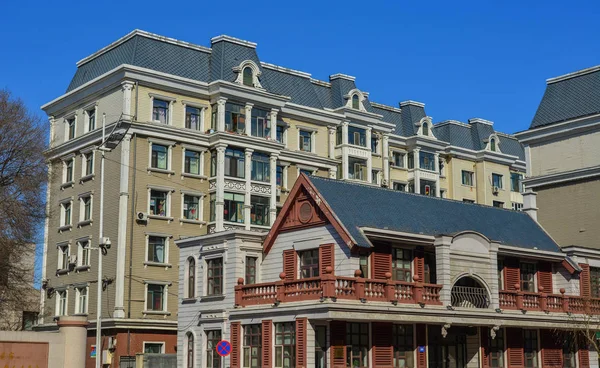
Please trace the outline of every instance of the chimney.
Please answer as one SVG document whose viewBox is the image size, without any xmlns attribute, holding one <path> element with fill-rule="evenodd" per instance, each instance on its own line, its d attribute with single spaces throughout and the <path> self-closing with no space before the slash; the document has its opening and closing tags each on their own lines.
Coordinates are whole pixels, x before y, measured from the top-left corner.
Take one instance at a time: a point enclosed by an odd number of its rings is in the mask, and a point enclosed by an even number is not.
<svg viewBox="0 0 600 368">
<path fill-rule="evenodd" d="M 525 212 L 537 222 L 537 212 L 538 210 L 536 200 L 537 193 L 533 192 L 532 189 L 526 189 L 524 193 L 522 193 L 524 201 L 523 208 L 523 212 Z"/>
</svg>

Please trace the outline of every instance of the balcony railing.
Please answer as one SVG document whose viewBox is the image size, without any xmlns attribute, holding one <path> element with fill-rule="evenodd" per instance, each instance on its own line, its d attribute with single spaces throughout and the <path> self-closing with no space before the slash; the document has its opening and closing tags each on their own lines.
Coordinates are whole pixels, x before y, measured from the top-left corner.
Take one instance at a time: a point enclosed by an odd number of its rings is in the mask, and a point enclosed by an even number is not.
<svg viewBox="0 0 600 368">
<path fill-rule="evenodd" d="M 489 296 L 486 289 L 481 287 L 459 286 L 453 286 L 451 293 L 451 302 L 452 306 L 456 307 L 471 308 L 488 308 L 490 304 Z"/>
<path fill-rule="evenodd" d="M 539 292 L 522 292 L 517 284 L 514 291 L 508 291 L 504 290 L 499 292 L 499 303 L 501 309 L 512 310 L 533 311 L 554 312 L 596 314 L 600 314 L 600 299 L 596 298 L 586 298 L 579 296 L 565 295 L 565 289 L 560 289 L 560 294 L 546 294 L 543 287 L 539 287 Z"/>
<path fill-rule="evenodd" d="M 365 302 L 372 301 L 398 303 L 408 303 L 426 305 L 441 305 L 440 292 L 442 285 L 420 283 L 418 276 L 414 276 L 415 282 L 392 281 L 390 272 L 386 274 L 386 280 L 367 279 L 360 277 L 360 271 L 356 272 L 354 277 L 333 276 L 331 267 L 327 267 L 326 273 L 319 277 L 291 280 L 285 280 L 285 273 L 280 274 L 280 282 L 243 285 L 243 279 L 238 279 L 238 284 L 235 288 L 235 306 L 240 307 L 265 304 L 275 304 L 298 301 L 330 299 L 334 301 L 338 300 L 357 300 Z"/>
</svg>

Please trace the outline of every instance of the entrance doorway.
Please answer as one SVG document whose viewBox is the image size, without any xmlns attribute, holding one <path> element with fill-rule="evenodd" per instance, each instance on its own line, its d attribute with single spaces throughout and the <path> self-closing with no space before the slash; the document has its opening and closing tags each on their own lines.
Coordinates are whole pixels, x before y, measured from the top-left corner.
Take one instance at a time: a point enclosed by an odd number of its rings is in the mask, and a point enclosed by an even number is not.
<svg viewBox="0 0 600 368">
<path fill-rule="evenodd" d="M 477 335 L 477 328 L 462 327 L 458 326 L 453 326 L 447 331 L 448 333 L 445 339 L 442 335 L 441 326 L 437 325 L 429 325 L 428 329 L 429 367 L 450 368 L 466 368 L 470 358 L 467 353 L 467 342 L 468 336 Z"/>
</svg>

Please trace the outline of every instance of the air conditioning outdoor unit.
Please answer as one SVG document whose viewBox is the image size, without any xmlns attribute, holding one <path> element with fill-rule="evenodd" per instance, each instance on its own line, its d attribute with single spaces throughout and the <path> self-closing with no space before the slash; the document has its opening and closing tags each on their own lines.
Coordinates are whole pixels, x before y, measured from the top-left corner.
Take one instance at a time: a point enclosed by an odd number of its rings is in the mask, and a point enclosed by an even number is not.
<svg viewBox="0 0 600 368">
<path fill-rule="evenodd" d="M 147 222 L 148 220 L 148 214 L 144 212 L 137 212 L 137 213 L 136 217 L 137 221 L 142 222 Z"/>
<path fill-rule="evenodd" d="M 282 191 L 281 188 L 277 188 L 276 190 L 276 194 L 277 196 L 281 196 Z"/>
</svg>

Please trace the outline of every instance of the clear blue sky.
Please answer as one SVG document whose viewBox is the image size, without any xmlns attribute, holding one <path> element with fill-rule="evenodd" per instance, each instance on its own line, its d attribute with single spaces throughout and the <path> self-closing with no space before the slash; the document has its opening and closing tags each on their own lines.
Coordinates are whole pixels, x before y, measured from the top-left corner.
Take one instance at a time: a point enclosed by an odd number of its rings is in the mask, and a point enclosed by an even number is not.
<svg viewBox="0 0 600 368">
<path fill-rule="evenodd" d="M 494 121 L 497 130 L 512 133 L 528 127 L 544 91 L 547 78 L 600 64 L 599 29 L 600 2 L 556 1 L 343 1 L 261 2 L 153 1 L 135 2 L 122 0 L 117 2 L 4 1 L 0 15 L 0 35 L 3 42 L 0 53 L 0 88 L 8 88 L 41 115 L 40 106 L 64 93 L 79 60 L 137 28 L 209 47 L 211 37 L 223 34 L 257 42 L 260 60 L 311 73 L 316 78 L 326 80 L 330 74 L 343 73 L 356 76 L 358 88 L 370 92 L 370 100 L 396 106 L 401 101 L 410 99 L 425 102 L 428 115 L 436 121 L 451 119 L 465 121 L 474 116 Z"/>
</svg>

